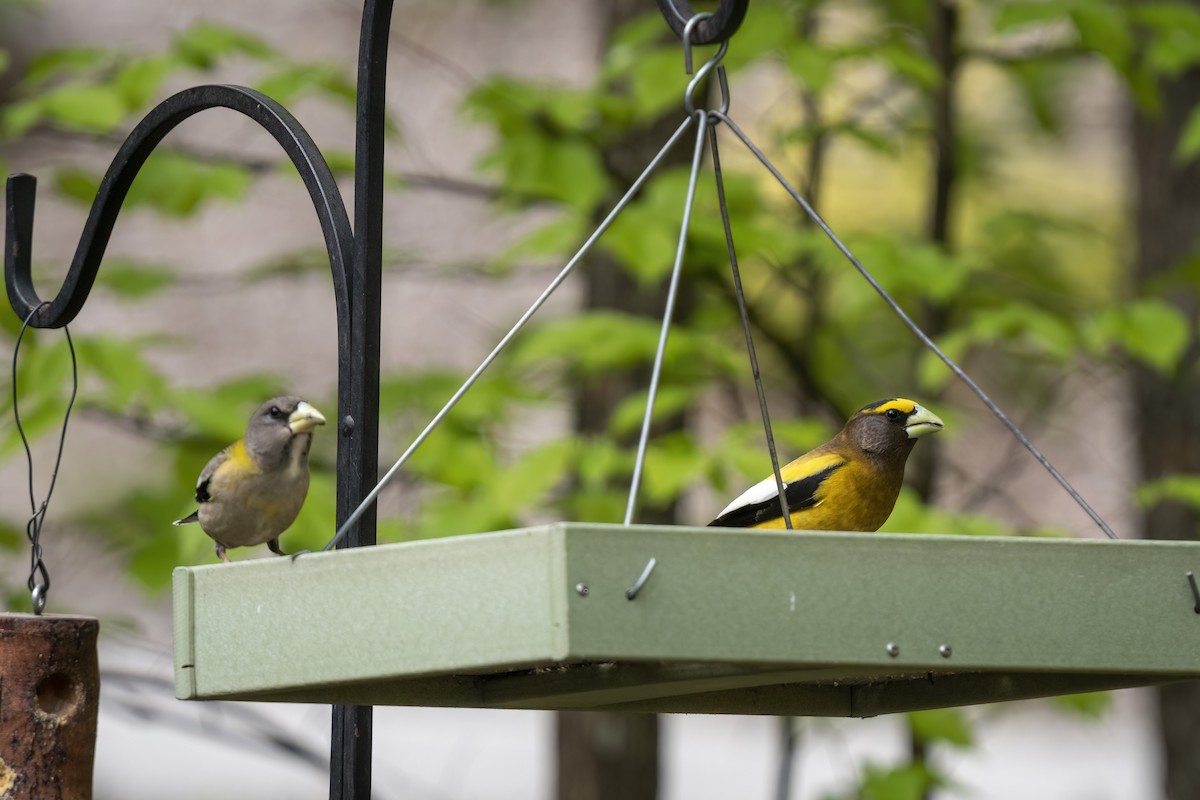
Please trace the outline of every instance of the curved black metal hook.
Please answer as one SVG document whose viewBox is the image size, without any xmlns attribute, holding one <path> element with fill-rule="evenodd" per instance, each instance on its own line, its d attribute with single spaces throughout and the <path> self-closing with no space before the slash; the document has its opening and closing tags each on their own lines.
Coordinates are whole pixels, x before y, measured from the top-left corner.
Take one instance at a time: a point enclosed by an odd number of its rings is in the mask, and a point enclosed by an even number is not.
<svg viewBox="0 0 1200 800">
<path fill-rule="evenodd" d="M 175 126 L 193 115 L 208 108 L 221 107 L 241 112 L 267 130 L 285 150 L 307 187 L 322 228 L 331 265 L 340 343 L 349 344 L 350 316 L 347 275 L 353 260 L 354 240 L 344 203 L 332 174 L 320 151 L 300 123 L 283 107 L 265 95 L 243 86 L 207 85 L 184 90 L 162 102 L 136 126 L 119 149 L 101 183 L 65 281 L 53 301 L 33 314 L 31 325 L 38 328 L 61 327 L 73 321 L 89 295 L 114 226 L 127 192 L 150 153 Z M 7 220 L 4 257 L 7 294 L 11 306 L 22 319 L 44 304 L 32 284 L 31 255 L 36 179 L 29 174 L 10 175 L 7 184 Z"/>
<path fill-rule="evenodd" d="M 702 21 L 696 25 L 692 41 L 693 45 L 724 43 L 737 31 L 744 19 L 748 8 L 749 0 L 720 0 L 718 7 L 709 18 Z M 695 14 L 687 0 L 657 0 L 660 11 L 676 35 L 682 37 L 686 24 Z"/>
</svg>

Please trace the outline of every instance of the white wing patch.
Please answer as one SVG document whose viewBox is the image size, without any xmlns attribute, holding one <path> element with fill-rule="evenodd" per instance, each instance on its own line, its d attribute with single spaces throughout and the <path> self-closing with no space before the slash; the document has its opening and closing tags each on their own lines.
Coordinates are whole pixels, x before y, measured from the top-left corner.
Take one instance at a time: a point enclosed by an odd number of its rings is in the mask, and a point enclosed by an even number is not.
<svg viewBox="0 0 1200 800">
<path fill-rule="evenodd" d="M 778 491 L 775 476 L 771 475 L 751 487 L 733 501 L 716 516 L 719 518 L 739 508 L 764 502 L 778 497 Z M 784 487 L 785 491 L 788 485 L 785 481 Z"/>
</svg>

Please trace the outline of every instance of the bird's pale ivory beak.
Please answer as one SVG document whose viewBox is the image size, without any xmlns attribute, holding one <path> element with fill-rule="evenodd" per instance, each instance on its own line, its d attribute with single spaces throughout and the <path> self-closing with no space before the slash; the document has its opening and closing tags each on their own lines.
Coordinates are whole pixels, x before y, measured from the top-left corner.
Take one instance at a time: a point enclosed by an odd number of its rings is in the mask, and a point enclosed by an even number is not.
<svg viewBox="0 0 1200 800">
<path fill-rule="evenodd" d="M 920 405 L 916 405 L 913 412 L 909 416 L 905 426 L 909 438 L 918 438 L 942 429 L 944 425 L 943 421 L 931 412 Z"/>
<path fill-rule="evenodd" d="M 314 407 L 302 400 L 288 418 L 288 428 L 295 434 L 311 431 L 318 425 L 324 425 L 326 421 L 325 417 Z"/>
</svg>

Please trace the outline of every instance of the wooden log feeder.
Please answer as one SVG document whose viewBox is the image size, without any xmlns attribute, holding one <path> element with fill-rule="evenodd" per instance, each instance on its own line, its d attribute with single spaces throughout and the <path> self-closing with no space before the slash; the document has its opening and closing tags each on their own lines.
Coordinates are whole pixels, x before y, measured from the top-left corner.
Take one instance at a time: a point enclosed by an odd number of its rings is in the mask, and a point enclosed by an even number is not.
<svg viewBox="0 0 1200 800">
<path fill-rule="evenodd" d="M 100 685 L 97 652 L 98 619 L 87 617 L 0 613 L 0 800 L 87 800 L 91 797 Z"/>
</svg>

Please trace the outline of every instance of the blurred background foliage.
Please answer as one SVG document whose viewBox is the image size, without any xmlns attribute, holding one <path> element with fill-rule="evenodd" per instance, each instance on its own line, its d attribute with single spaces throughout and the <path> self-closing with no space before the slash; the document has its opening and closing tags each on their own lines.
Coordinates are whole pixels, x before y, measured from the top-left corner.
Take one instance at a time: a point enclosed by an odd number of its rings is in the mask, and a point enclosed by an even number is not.
<svg viewBox="0 0 1200 800">
<path fill-rule="evenodd" d="M 922 0 L 756 0 L 728 52 L 734 119 L 746 104 L 757 109 L 754 137 L 820 210 L 878 279 L 952 357 L 980 370 L 1027 419 L 1054 408 L 1068 375 L 1148 371 L 1169 379 L 1183 369 L 1197 320 L 1172 297 L 1197 293 L 1200 261 L 1194 255 L 1151 282 L 1131 273 L 1130 191 L 1119 163 L 1087 171 L 1074 153 L 1090 144 L 1069 111 L 1099 71 L 1120 81 L 1139 114 L 1162 114 L 1161 81 L 1185 74 L 1200 62 L 1200 11 L 1193 3 L 1096 0 L 929 2 Z M 658 322 L 623 309 L 595 308 L 535 324 L 487 374 L 414 457 L 401 482 L 402 512 L 380 518 L 380 540 L 390 541 L 496 530 L 554 518 L 614 522 L 621 518 L 644 390 L 625 398 L 589 431 L 514 435 L 524 424 L 573 405 L 579 385 L 646 370 L 657 342 Z M 723 167 L 750 315 L 785 457 L 819 443 L 863 402 L 894 394 L 917 395 L 954 424 L 951 374 L 915 341 L 844 259 L 729 137 L 722 137 Z M 590 86 L 567 87 L 494 74 L 473 87 L 461 111 L 494 137 L 478 167 L 499 215 L 538 213 L 541 223 L 486 263 L 467 267 L 495 278 L 569 257 L 626 188 L 632 136 L 657 146 L 660 120 L 682 120 L 682 53 L 655 11 L 616 28 Z M 167 524 L 190 510 L 194 479 L 210 455 L 238 436 L 252 407 L 287 388 L 286 375 L 245 374 L 202 391 L 175 386 L 146 355 L 172 340 L 92 334 L 76 326 L 82 385 L 77 410 L 147 437 L 174 467 L 159 479 L 100 501 L 75 521 L 125 559 L 131 577 L 152 593 L 166 588 L 173 565 L 211 561 L 208 539 Z M 311 95 L 353 114 L 353 67 L 299 60 L 245 31 L 205 22 L 180 31 L 164 51 L 137 55 L 99 45 L 41 52 L 8 75 L 0 104 L 0 172 L 21 168 L 2 161 L 4 143 L 53 134 L 115 145 L 178 79 L 199 83 L 231 59 L 244 66 L 248 83 L 288 105 Z M 768 471 L 711 180 L 702 179 L 687 244 L 687 312 L 672 331 L 656 416 L 695 422 L 695 409 L 716 401 L 731 409 L 716 434 L 685 423 L 650 442 L 644 496 L 654 508 L 727 496 Z M 209 203 L 243 203 L 254 181 L 290 166 L 166 143 L 146 164 L 125 205 L 186 220 Z M 672 263 L 688 170 L 671 165 L 658 173 L 600 241 L 604 257 L 647 293 L 665 279 Z M 964 477 L 932 441 L 915 464 L 888 531 L 1054 534 L 1038 522 L 988 517 L 970 504 L 938 505 L 939 486 Z M 946 782 L 929 750 L 972 747 L 972 727 L 961 710 L 909 714 L 912 759 L 896 766 L 867 766 L 849 798 L 918 799 Z M 60 332 L 30 331 L 16 371 L 24 429 L 36 440 L 55 433 L 64 407 L 69 362 Z M 385 374 L 380 404 L 398 441 L 416 434 L 466 376 L 441 368 Z M 308 503 L 284 544 L 290 550 L 321 547 L 334 531 L 333 436 L 319 436 Z M 99 271 L 99 289 L 136 308 L 183 279 L 172 264 L 110 258 Z M 102 175 L 66 162 L 41 178 L 45 190 L 87 207 Z M 1137 502 L 1200 505 L 1200 476 L 1175 473 L 1138 488 Z M 251 284 L 329 268 L 322 254 L 283 253 L 238 278 Z M 1183 166 L 1200 156 L 1200 114 L 1193 109 L 1173 157 Z M 17 557 L 24 546 L 23 519 L 0 520 L 0 547 Z M 24 458 L 15 426 L 3 427 L 0 459 Z M 1078 713 L 1101 714 L 1105 700 L 1092 696 L 1062 701 Z M 12 388 L 7 371 L 0 379 L 0 416 L 12 419 Z M 20 320 L 0 313 L 0 343 L 11 348 Z M 28 608 L 28 594 L 21 585 L 4 587 L 12 609 Z M 329 151 L 326 158 L 344 175 L 353 165 L 350 151 Z M 32 1 L 0 0 L 0 22 Z M 308 399 L 327 411 L 336 406 L 332 383 L 327 396 Z M 61 276 L 59 266 L 36 263 L 37 276 Z M 388 175 L 391 191 L 406 191 L 405 175 Z M 716 508 L 704 506 L 688 522 L 703 523 Z M 0 71 L 13 69 L 0 49 Z"/>
</svg>

